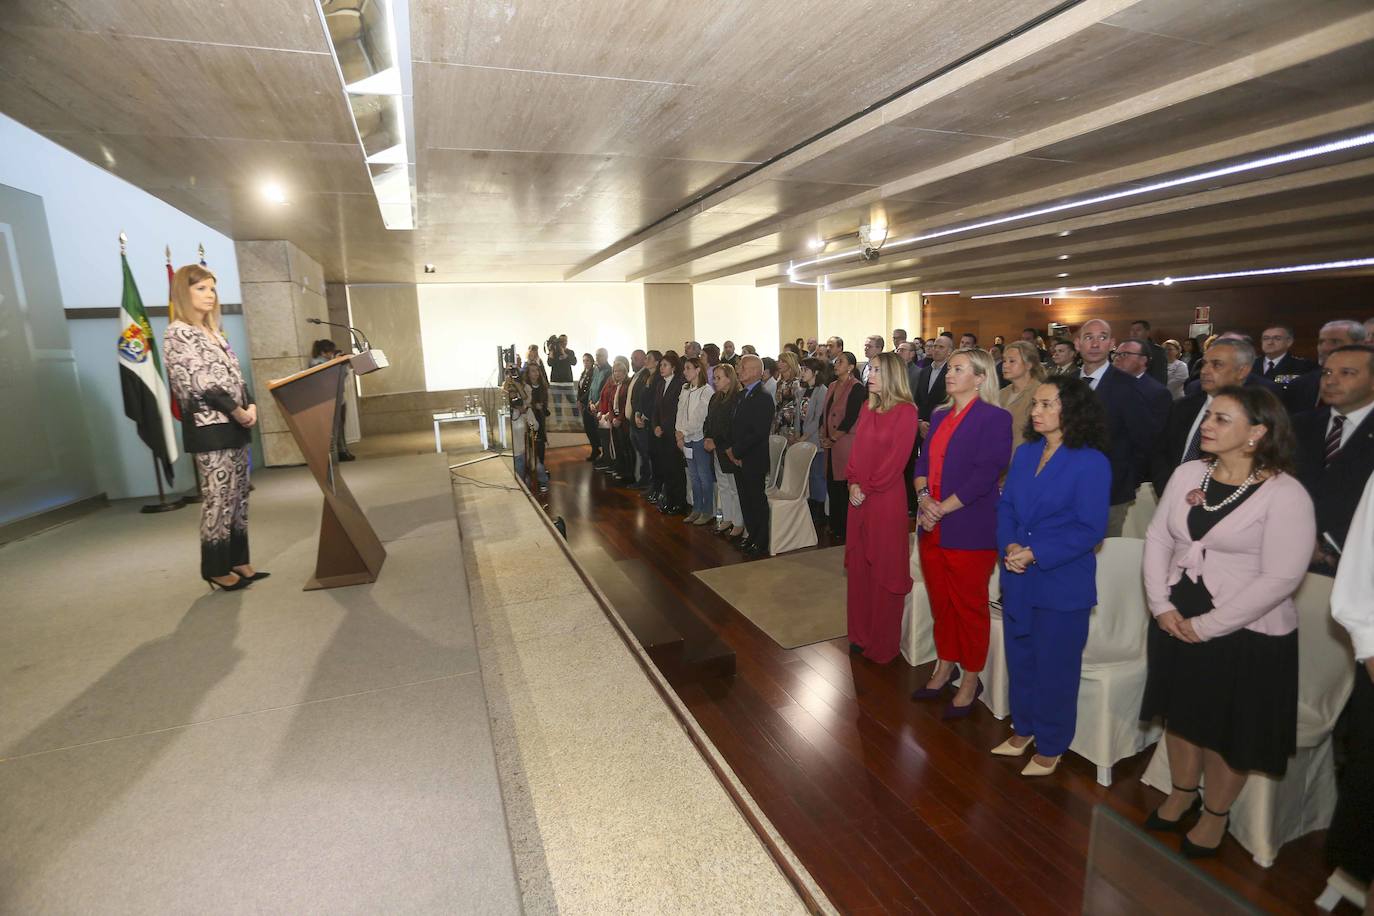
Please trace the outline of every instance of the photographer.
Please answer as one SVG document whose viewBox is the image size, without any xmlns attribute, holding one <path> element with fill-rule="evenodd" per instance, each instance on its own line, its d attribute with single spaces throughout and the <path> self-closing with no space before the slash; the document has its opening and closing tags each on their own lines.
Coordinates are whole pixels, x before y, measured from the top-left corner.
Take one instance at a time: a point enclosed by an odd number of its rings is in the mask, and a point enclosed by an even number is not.
<svg viewBox="0 0 1374 916">
<path fill-rule="evenodd" d="M 547 361 L 550 375 L 550 380 L 555 383 L 573 383 L 573 371 L 577 364 L 576 356 L 567 349 L 567 335 L 558 335 L 549 337 L 546 346 L 548 357 Z"/>
<path fill-rule="evenodd" d="M 520 369 L 514 366 L 508 366 L 503 389 L 509 405 L 511 421 L 515 471 L 518 477 L 524 478 L 532 454 L 534 467 L 540 491 L 547 491 L 549 478 L 540 453 L 543 437 L 543 419 L 540 414 L 537 393 L 527 385 Z"/>
</svg>

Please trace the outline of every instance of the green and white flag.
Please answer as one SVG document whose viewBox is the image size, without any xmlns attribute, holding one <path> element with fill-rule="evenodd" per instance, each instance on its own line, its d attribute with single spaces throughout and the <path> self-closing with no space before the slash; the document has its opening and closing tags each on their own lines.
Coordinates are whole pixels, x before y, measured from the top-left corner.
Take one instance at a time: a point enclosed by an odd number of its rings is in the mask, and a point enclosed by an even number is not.
<svg viewBox="0 0 1374 916">
<path fill-rule="evenodd" d="M 161 462 L 166 480 L 170 483 L 173 477 L 172 464 L 179 454 L 172 426 L 169 394 L 163 373 L 157 344 L 125 255 L 121 254 L 123 273 L 123 291 L 120 316 L 122 331 L 117 343 L 119 369 L 125 414 L 136 423 L 139 437 L 152 451 L 156 459 Z"/>
</svg>

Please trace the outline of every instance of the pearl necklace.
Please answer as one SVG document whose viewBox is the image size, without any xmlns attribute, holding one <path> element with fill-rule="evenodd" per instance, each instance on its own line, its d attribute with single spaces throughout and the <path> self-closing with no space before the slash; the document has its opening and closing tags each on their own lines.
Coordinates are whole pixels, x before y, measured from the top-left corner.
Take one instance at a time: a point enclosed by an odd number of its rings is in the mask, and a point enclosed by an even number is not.
<svg viewBox="0 0 1374 916">
<path fill-rule="evenodd" d="M 1208 465 L 1200 485 L 1203 498 L 1200 507 L 1207 512 L 1216 512 L 1239 499 L 1258 479 L 1259 470 L 1254 470 L 1234 492 L 1216 505 L 1208 505 L 1206 501 L 1206 493 L 1215 467 L 1215 463 Z"/>
</svg>

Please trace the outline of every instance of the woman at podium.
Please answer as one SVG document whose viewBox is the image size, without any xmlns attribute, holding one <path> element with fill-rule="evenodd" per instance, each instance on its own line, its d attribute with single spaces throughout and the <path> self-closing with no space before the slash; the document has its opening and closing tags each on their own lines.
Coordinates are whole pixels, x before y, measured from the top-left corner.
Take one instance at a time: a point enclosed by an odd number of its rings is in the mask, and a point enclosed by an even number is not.
<svg viewBox="0 0 1374 916">
<path fill-rule="evenodd" d="M 256 405 L 244 379 L 237 359 L 221 329 L 221 315 L 214 274 L 200 265 L 185 265 L 174 273 L 171 296 L 175 317 L 163 337 L 164 356 L 173 396 L 181 407 L 184 448 L 196 462 L 202 497 L 201 538 L 201 576 L 213 589 L 238 590 L 270 574 L 254 570 L 250 562 L 247 527 L 250 429 L 257 421 Z"/>
</svg>

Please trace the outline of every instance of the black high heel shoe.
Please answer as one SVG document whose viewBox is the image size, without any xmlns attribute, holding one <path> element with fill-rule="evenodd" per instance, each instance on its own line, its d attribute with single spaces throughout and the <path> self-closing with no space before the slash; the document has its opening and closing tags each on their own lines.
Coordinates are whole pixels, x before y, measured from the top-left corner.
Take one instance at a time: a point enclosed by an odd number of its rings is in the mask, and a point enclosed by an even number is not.
<svg viewBox="0 0 1374 916">
<path fill-rule="evenodd" d="M 225 585 L 216 581 L 210 577 L 202 577 L 209 584 L 212 591 L 217 588 L 223 591 L 234 591 L 244 589 L 250 585 L 252 580 L 241 575 L 236 582 L 230 585 Z"/>
<path fill-rule="evenodd" d="M 1177 820 L 1168 820 L 1159 816 L 1158 808 L 1149 815 L 1143 825 L 1147 830 L 1163 832 L 1177 832 L 1186 818 L 1202 807 L 1202 800 L 1200 794 Z M 1193 793 L 1198 793 L 1199 787 L 1187 788 L 1178 786 L 1174 784 L 1172 788 L 1180 792 Z"/>
<path fill-rule="evenodd" d="M 256 571 L 252 576 L 246 576 L 234 569 L 235 574 L 239 575 L 241 579 L 245 579 L 250 582 L 258 581 L 270 577 L 271 573 L 263 571 Z"/>
<path fill-rule="evenodd" d="M 1180 851 L 1185 857 L 1192 860 L 1217 857 L 1220 846 L 1224 841 L 1229 827 L 1229 809 L 1225 812 L 1214 812 L 1203 803 L 1202 811 L 1210 815 L 1224 819 L 1223 829 L 1221 839 L 1216 846 L 1206 847 L 1194 843 L 1184 836 L 1181 842 Z"/>
<path fill-rule="evenodd" d="M 938 688 L 919 688 L 910 695 L 913 700 L 922 700 L 939 698 L 948 690 L 954 687 L 953 682 L 960 677 L 960 670 L 957 664 L 954 664 L 944 684 Z"/>
</svg>

